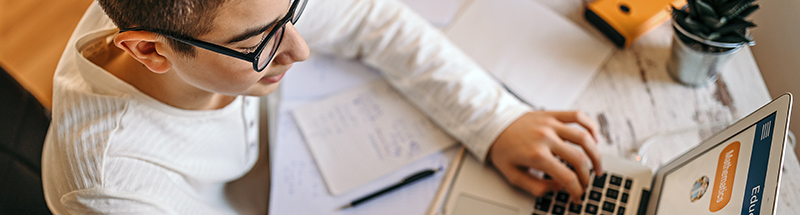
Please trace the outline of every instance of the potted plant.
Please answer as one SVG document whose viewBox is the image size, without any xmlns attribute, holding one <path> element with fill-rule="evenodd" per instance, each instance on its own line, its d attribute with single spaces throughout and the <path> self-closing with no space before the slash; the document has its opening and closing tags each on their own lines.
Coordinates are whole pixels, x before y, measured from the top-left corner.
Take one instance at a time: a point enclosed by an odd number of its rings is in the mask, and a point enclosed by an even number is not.
<svg viewBox="0 0 800 215">
<path fill-rule="evenodd" d="M 745 19 L 760 7 L 752 0 L 688 0 L 687 5 L 681 9 L 673 8 L 672 15 L 672 26 L 674 31 L 670 62 L 667 65 L 667 70 L 672 78 L 681 83 L 692 86 L 699 86 L 715 81 L 719 70 L 727 59 L 744 46 L 755 44 L 748 29 L 757 25 Z"/>
</svg>

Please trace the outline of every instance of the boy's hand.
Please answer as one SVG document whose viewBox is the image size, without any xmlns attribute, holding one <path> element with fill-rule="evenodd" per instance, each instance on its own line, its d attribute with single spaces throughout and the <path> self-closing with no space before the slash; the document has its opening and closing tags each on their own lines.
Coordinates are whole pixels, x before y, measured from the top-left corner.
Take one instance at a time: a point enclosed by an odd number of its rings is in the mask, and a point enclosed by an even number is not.
<svg viewBox="0 0 800 215">
<path fill-rule="evenodd" d="M 500 134 L 489 150 L 489 158 L 494 165 L 504 176 L 508 182 L 538 197 L 551 190 L 558 190 L 565 188 L 575 202 L 580 202 L 580 198 L 588 184 L 590 180 L 590 165 L 585 154 L 578 149 L 567 144 L 565 140 L 582 147 L 593 164 L 595 172 L 602 173 L 600 153 L 597 149 L 595 136 L 598 130 L 597 124 L 580 111 L 556 112 L 541 111 L 527 113 L 515 121 Z M 553 181 L 541 179 L 529 173 L 530 168 L 542 171 L 552 177 Z M 566 123 L 577 123 L 588 131 L 570 126 Z M 558 159 L 560 158 L 574 167 L 574 172 Z"/>
</svg>

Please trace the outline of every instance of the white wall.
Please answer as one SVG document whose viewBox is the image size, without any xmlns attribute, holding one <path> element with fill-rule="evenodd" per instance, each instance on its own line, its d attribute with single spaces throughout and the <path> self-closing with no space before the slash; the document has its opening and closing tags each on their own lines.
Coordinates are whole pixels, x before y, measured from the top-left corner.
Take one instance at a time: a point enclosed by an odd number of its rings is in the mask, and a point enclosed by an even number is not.
<svg viewBox="0 0 800 215">
<path fill-rule="evenodd" d="M 756 45 L 751 48 L 768 88 L 773 98 L 785 92 L 792 92 L 796 100 L 800 99 L 800 0 L 760 0 L 756 2 L 762 7 L 752 15 L 752 19 L 757 26 L 753 30 Z M 796 134 L 800 134 L 800 113 L 794 112 L 799 108 L 794 108 L 789 128 Z M 800 155 L 800 146 L 794 150 Z M 794 105 L 799 104 L 795 101 Z"/>
</svg>

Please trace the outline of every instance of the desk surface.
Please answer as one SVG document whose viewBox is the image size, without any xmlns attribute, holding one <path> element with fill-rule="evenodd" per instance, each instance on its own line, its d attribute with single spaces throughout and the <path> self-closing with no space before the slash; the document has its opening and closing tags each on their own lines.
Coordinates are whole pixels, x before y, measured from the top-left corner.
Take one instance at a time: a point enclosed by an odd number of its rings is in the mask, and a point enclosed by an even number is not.
<svg viewBox="0 0 800 215">
<path fill-rule="evenodd" d="M 694 88 L 680 85 L 671 79 L 666 70 L 666 63 L 669 58 L 672 32 L 667 22 L 636 42 L 629 48 L 616 51 L 573 105 L 573 108 L 584 111 L 600 123 L 602 136 L 598 146 L 604 154 L 623 156 L 632 150 L 648 138 L 668 131 L 717 123 L 732 123 L 772 100 L 749 48 L 743 49 L 732 57 L 722 70 L 720 79 L 707 86 Z M 797 181 L 800 176 L 800 165 L 793 149 L 789 148 L 785 154 L 784 168 L 778 210 L 779 214 L 800 214 L 800 205 L 790 203 L 800 201 L 800 185 Z M 582 17 L 583 0 L 537 0 L 587 29 L 591 29 L 592 33 L 599 35 Z"/>
<path fill-rule="evenodd" d="M 573 105 L 575 109 L 582 110 L 601 124 L 601 139 L 598 146 L 604 154 L 621 156 L 626 155 L 649 137 L 677 129 L 697 127 L 708 124 L 733 122 L 770 101 L 770 97 L 750 50 L 746 48 L 733 56 L 724 68 L 720 79 L 711 85 L 695 88 L 683 86 L 675 82 L 668 76 L 665 67 L 669 53 L 672 32 L 668 25 L 664 24 L 642 38 L 631 47 L 623 50 L 616 50 L 594 79 Z M 779 214 L 800 214 L 800 205 L 789 204 L 800 199 L 800 182 L 795 182 L 800 176 L 800 165 L 793 150 L 786 150 L 784 172 L 779 200 Z M 571 20 L 598 37 L 603 36 L 583 19 L 583 0 L 537 0 Z M 474 0 L 459 0 L 462 10 Z M 280 186 L 280 180 L 273 179 L 273 187 Z M 273 170 L 284 169 L 278 166 L 273 166 Z"/>
<path fill-rule="evenodd" d="M 749 49 L 744 49 L 735 55 L 724 68 L 720 79 L 708 86 L 696 88 L 687 87 L 676 83 L 667 74 L 665 64 L 669 54 L 670 34 L 661 28 L 641 40 L 629 49 L 617 51 L 600 71 L 585 91 L 579 97 L 573 107 L 583 111 L 594 118 L 601 126 L 601 137 L 598 145 L 603 154 L 623 156 L 636 149 L 648 138 L 667 132 L 717 123 L 728 124 L 745 116 L 771 100 L 765 85 Z M 779 200 L 779 214 L 800 214 L 800 206 L 790 203 L 800 201 L 800 183 L 796 182 L 800 175 L 800 165 L 792 148 L 786 148 L 784 169 Z"/>
</svg>

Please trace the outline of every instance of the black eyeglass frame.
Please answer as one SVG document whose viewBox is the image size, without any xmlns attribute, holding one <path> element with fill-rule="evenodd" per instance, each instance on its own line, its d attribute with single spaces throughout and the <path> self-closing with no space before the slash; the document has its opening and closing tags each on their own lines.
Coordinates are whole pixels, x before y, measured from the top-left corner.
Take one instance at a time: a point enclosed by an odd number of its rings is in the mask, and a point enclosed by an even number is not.
<svg viewBox="0 0 800 215">
<path fill-rule="evenodd" d="M 279 20 L 254 52 L 247 54 L 219 45 L 190 37 L 178 36 L 178 34 L 158 29 L 151 29 L 143 27 L 138 27 L 122 29 L 118 32 L 120 33 L 128 31 L 147 31 L 159 34 L 175 40 L 211 51 L 250 62 L 253 64 L 253 69 L 257 72 L 263 71 L 269 64 L 276 53 L 279 46 L 282 41 L 285 30 L 285 25 L 290 21 L 294 24 L 296 23 L 306 6 L 307 0 L 294 0 L 286 16 Z M 274 51 L 269 57 L 263 68 L 258 67 L 259 58 L 264 49 L 267 44 L 278 31 L 279 30 L 283 31 L 280 38 L 276 38 L 277 40 L 273 49 Z M 295 17 L 295 12 L 298 6 L 301 6 Z M 302 2 L 302 5 L 297 5 L 301 2 Z"/>
</svg>

